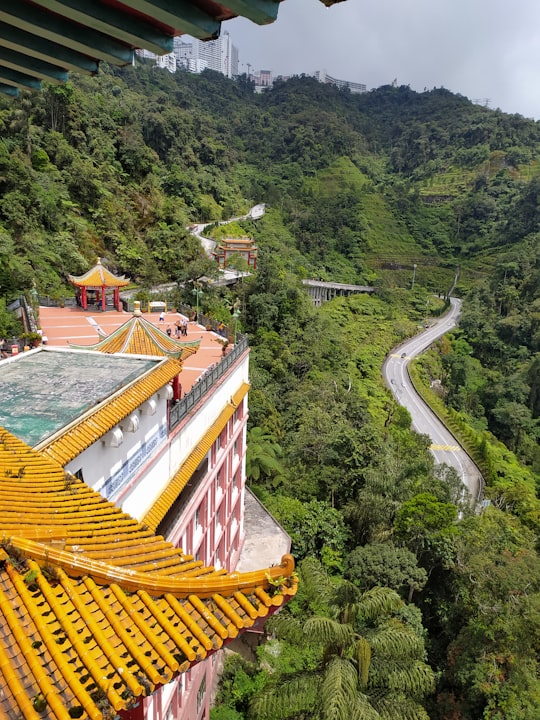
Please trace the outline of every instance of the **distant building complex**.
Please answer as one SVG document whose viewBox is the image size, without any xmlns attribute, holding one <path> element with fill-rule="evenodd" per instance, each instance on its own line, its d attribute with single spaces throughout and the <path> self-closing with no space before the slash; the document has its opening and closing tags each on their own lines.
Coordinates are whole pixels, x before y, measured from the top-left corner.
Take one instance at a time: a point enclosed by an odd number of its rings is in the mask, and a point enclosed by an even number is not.
<svg viewBox="0 0 540 720">
<path fill-rule="evenodd" d="M 367 89 L 365 84 L 334 78 L 327 74 L 325 70 L 320 71 L 316 71 L 314 75 L 319 82 L 336 86 L 343 89 L 348 89 L 354 93 L 365 93 Z"/>
<path fill-rule="evenodd" d="M 202 41 L 185 35 L 175 38 L 173 52 L 158 56 L 146 50 L 139 50 L 135 53 L 140 57 L 153 59 L 157 66 L 164 68 L 173 74 L 179 67 L 194 73 L 200 73 L 207 68 L 220 73 L 229 78 L 236 78 L 239 74 L 239 52 L 226 31 L 219 39 L 210 41 Z M 335 78 L 327 74 L 324 69 L 313 73 L 314 77 L 321 83 L 333 85 L 340 88 L 347 89 L 354 93 L 364 93 L 368 90 L 365 84 Z M 255 85 L 256 92 L 261 92 L 273 85 L 274 79 L 272 71 L 268 69 L 252 70 L 249 62 L 247 76 Z M 280 75 L 280 79 L 287 79 Z"/>
</svg>

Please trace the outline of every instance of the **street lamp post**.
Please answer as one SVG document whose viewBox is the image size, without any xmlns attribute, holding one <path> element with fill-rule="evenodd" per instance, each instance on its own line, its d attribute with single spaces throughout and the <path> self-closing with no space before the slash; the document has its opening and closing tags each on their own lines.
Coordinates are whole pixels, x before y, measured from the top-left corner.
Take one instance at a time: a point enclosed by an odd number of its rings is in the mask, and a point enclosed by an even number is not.
<svg viewBox="0 0 540 720">
<path fill-rule="evenodd" d="M 413 264 L 413 275 L 412 279 L 411 290 L 415 289 L 414 288 L 416 271 L 417 267 L 417 264 Z"/>
<path fill-rule="evenodd" d="M 232 317 L 234 321 L 234 332 L 233 339 L 234 345 L 236 345 L 237 327 L 238 318 L 240 317 L 240 311 L 238 308 L 233 312 Z"/>
<path fill-rule="evenodd" d="M 196 298 L 196 321 L 198 324 L 199 320 L 199 300 L 201 295 L 202 297 L 203 293 L 200 283 L 194 283 L 194 287 L 193 292 Z"/>
</svg>

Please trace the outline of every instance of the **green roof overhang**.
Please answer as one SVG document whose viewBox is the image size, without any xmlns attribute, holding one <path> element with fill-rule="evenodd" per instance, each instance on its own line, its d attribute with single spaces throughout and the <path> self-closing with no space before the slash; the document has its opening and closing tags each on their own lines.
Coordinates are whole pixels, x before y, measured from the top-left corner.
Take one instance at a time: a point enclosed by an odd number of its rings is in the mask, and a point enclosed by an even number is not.
<svg viewBox="0 0 540 720">
<path fill-rule="evenodd" d="M 42 80 L 60 83 L 65 82 L 70 71 L 96 74 L 100 60 L 119 66 L 132 63 L 135 49 L 143 48 L 161 56 L 173 50 L 173 37 L 187 34 L 202 40 L 210 40 L 219 37 L 222 22 L 241 15 L 260 25 L 273 22 L 277 17 L 280 0 L 94 0 L 0 0 L 0 92 L 12 95 L 18 94 L 16 88 L 40 89 Z"/>
</svg>

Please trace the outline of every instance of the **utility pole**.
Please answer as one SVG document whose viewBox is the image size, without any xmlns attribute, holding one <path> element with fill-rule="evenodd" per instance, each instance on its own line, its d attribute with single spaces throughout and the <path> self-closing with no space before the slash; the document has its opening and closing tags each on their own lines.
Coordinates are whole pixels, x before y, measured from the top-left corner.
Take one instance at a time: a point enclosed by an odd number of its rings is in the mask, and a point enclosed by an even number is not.
<svg viewBox="0 0 540 720">
<path fill-rule="evenodd" d="M 412 279 L 411 290 L 415 289 L 414 288 L 416 271 L 417 267 L 417 264 L 413 264 L 413 275 Z"/>
</svg>

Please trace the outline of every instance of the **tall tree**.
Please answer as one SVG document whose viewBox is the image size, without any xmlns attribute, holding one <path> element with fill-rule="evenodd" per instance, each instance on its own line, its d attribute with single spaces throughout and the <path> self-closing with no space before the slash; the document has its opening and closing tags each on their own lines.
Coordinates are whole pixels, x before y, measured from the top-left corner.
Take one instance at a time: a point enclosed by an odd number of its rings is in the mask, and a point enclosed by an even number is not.
<svg viewBox="0 0 540 720">
<path fill-rule="evenodd" d="M 319 567 L 309 560 L 301 565 L 300 573 L 309 593 L 319 594 L 317 602 L 321 606 L 321 595 L 326 599 L 328 612 L 311 616 L 282 613 L 271 625 L 280 641 L 295 644 L 300 647 L 307 645 L 316 651 L 313 670 L 275 678 L 252 702 L 251 715 L 259 720 L 280 720 L 309 717 L 324 720 L 427 720 L 428 716 L 422 705 L 423 699 L 434 689 L 434 674 L 425 661 L 425 651 L 422 635 L 411 621 L 413 615 L 395 591 L 379 587 L 361 594 L 351 583 L 343 582 L 336 587 L 330 584 Z"/>
</svg>

